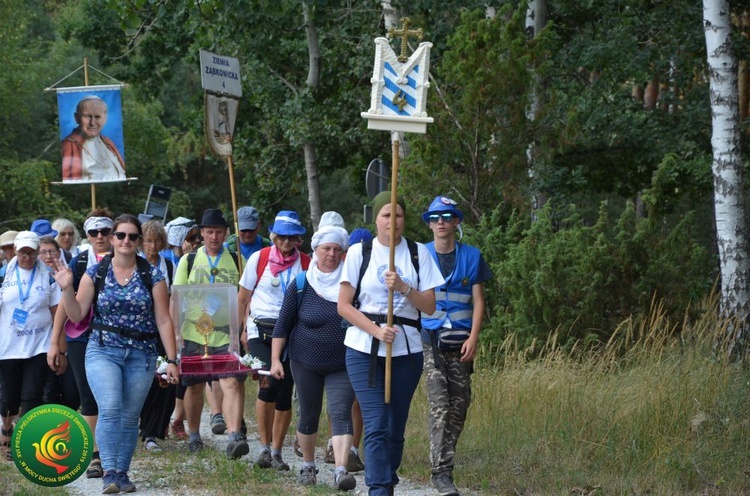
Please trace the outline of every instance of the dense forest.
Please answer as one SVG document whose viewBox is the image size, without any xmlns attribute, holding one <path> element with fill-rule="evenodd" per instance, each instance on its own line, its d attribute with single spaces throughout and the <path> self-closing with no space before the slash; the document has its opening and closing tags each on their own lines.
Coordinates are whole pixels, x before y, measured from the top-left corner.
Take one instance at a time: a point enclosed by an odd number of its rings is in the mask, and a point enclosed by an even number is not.
<svg viewBox="0 0 750 496">
<path fill-rule="evenodd" d="M 83 86 L 83 60 L 88 60 L 90 84 L 127 83 L 122 95 L 128 174 L 139 180 L 96 186 L 96 203 L 118 212 L 142 212 L 151 183 L 172 188 L 169 215 L 197 218 L 206 207 L 232 208 L 226 161 L 212 155 L 204 138 L 204 110 L 198 59 L 201 49 L 240 59 L 243 88 L 233 146 L 238 205 L 256 205 L 268 226 L 277 210 L 296 209 L 311 227 L 317 219 L 309 201 L 306 150 L 314 150 L 320 188 L 320 209 L 341 211 L 351 229 L 363 224 L 366 167 L 375 157 L 392 162 L 389 133 L 370 131 L 360 113 L 367 110 L 375 39 L 385 34 L 389 6 L 425 30 L 425 40 L 433 43 L 427 111 L 434 120 L 424 135 L 404 134 L 398 191 L 408 199 L 408 233 L 421 242 L 430 238 L 418 215 L 438 193 L 456 198 L 465 213 L 463 240 L 480 247 L 493 268 L 496 279 L 488 286 L 489 320 L 484 340 L 516 334 L 527 344 L 556 330 L 564 343 L 605 341 L 623 320 L 646 313 L 658 301 L 676 321 L 702 310 L 719 272 L 714 218 L 710 103 L 703 16 L 699 3 L 681 0 L 549 0 L 533 28 L 528 25 L 529 2 L 496 1 L 184 0 L 3 0 L 0 4 L 0 60 L 0 174 L 0 229 L 25 229 L 37 217 L 67 216 L 80 224 L 91 205 L 89 186 L 61 184 L 58 114 L 52 85 Z M 750 55 L 745 29 L 750 23 L 738 2 L 734 16 L 733 48 L 740 62 Z M 310 30 L 315 32 L 319 50 L 319 81 L 310 85 Z M 748 84 L 742 63 L 739 81 L 741 119 L 748 116 Z"/>
</svg>

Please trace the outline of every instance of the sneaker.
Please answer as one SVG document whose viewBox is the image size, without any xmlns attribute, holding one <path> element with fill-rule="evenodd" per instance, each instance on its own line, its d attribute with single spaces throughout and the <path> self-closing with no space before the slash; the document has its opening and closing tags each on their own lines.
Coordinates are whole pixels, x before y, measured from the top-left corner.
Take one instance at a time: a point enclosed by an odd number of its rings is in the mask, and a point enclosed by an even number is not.
<svg viewBox="0 0 750 496">
<path fill-rule="evenodd" d="M 318 471 L 315 467 L 302 467 L 297 477 L 297 482 L 302 485 L 306 486 L 315 485 L 317 482 L 316 473 L 317 475 Z"/>
<path fill-rule="evenodd" d="M 303 454 L 300 447 L 298 438 L 295 436 L 293 447 L 295 455 L 299 457 L 303 457 Z"/>
<path fill-rule="evenodd" d="M 365 467 L 359 456 L 354 452 L 350 450 L 346 466 L 346 470 L 350 473 L 356 473 L 362 471 Z"/>
<path fill-rule="evenodd" d="M 102 467 L 100 458 L 93 458 L 90 464 L 86 471 L 86 478 L 101 478 L 105 475 Z"/>
<path fill-rule="evenodd" d="M 188 439 L 190 437 L 185 430 L 184 421 L 179 421 L 175 420 L 171 425 L 171 429 L 173 436 L 180 440 Z"/>
<path fill-rule="evenodd" d="M 219 413 L 212 416 L 210 420 L 210 424 L 212 433 L 217 435 L 224 434 L 227 428 L 225 421 L 222 414 Z"/>
<path fill-rule="evenodd" d="M 355 477 L 347 472 L 336 472 L 334 478 L 334 487 L 342 491 L 349 491 L 353 489 L 356 485 L 356 481 Z"/>
<path fill-rule="evenodd" d="M 431 480 L 432 484 L 437 489 L 439 496 L 461 496 L 454 484 L 452 476 L 448 473 L 443 473 L 441 474 L 432 475 Z"/>
<path fill-rule="evenodd" d="M 120 492 L 120 487 L 118 483 L 118 476 L 114 471 L 103 476 L 103 490 L 102 494 L 116 494 Z"/>
<path fill-rule="evenodd" d="M 196 453 L 204 448 L 204 444 L 201 439 L 197 439 L 195 440 L 190 442 L 189 445 L 189 449 L 191 453 Z"/>
<path fill-rule="evenodd" d="M 270 451 L 266 450 L 262 450 L 259 455 L 255 463 L 259 468 L 264 469 L 272 468 L 273 464 L 272 457 Z"/>
<path fill-rule="evenodd" d="M 226 449 L 227 455 L 229 459 L 238 459 L 245 455 L 249 453 L 249 446 L 244 436 L 241 436 L 239 439 L 233 440 L 229 442 Z"/>
<path fill-rule="evenodd" d="M 326 449 L 324 457 L 324 462 L 327 464 L 333 464 L 335 463 L 335 459 L 333 449 L 333 447 L 329 445 Z"/>
<path fill-rule="evenodd" d="M 144 449 L 147 451 L 157 453 L 157 452 L 161 452 L 161 449 L 155 441 L 154 439 L 149 438 L 145 440 L 144 445 Z"/>
<path fill-rule="evenodd" d="M 290 469 L 289 465 L 284 462 L 280 454 L 272 455 L 272 468 L 278 471 L 289 471 Z"/>
<path fill-rule="evenodd" d="M 136 492 L 136 487 L 129 479 L 128 474 L 124 472 L 120 472 L 115 475 L 117 475 L 117 484 L 118 482 L 120 492 L 127 493 Z"/>
</svg>

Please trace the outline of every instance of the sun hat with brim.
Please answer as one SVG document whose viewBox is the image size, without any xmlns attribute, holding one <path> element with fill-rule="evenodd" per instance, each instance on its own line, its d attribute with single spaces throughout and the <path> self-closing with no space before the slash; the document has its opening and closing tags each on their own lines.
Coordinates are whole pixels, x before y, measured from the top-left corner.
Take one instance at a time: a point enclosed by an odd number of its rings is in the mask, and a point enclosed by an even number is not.
<svg viewBox="0 0 750 496">
<path fill-rule="evenodd" d="M 279 235 L 285 236 L 302 235 L 306 234 L 306 230 L 301 223 L 298 214 L 294 211 L 288 211 L 280 211 L 276 216 L 273 223 L 269 228 L 269 232 Z"/>
<path fill-rule="evenodd" d="M 206 209 L 203 214 L 202 220 L 200 226 L 201 228 L 206 227 L 229 227 L 225 217 L 223 213 L 220 209 Z"/>
<path fill-rule="evenodd" d="M 424 222 L 429 222 L 429 216 L 435 214 L 450 213 L 454 214 L 461 222 L 463 219 L 463 214 L 461 210 L 457 208 L 457 202 L 445 196 L 438 196 L 433 200 L 428 209 L 422 216 Z"/>
<path fill-rule="evenodd" d="M 15 250 L 18 251 L 23 248 L 30 248 L 33 250 L 38 250 L 40 242 L 39 237 L 37 234 L 31 231 L 22 231 L 15 237 L 14 244 Z"/>
<path fill-rule="evenodd" d="M 88 316 L 79 322 L 73 322 L 69 319 L 66 319 L 64 326 L 64 332 L 69 338 L 74 339 L 79 337 L 86 332 L 89 328 L 90 322 L 93 315 L 93 304 Z"/>
<path fill-rule="evenodd" d="M 18 235 L 18 231 L 10 230 L 0 234 L 0 247 L 10 246 L 14 246 L 14 241 L 17 235 Z"/>
<path fill-rule="evenodd" d="M 44 236 L 50 236 L 55 237 L 58 235 L 58 231 L 53 229 L 50 221 L 46 219 L 36 219 L 31 226 L 29 230 L 37 234 L 40 238 Z"/>
</svg>

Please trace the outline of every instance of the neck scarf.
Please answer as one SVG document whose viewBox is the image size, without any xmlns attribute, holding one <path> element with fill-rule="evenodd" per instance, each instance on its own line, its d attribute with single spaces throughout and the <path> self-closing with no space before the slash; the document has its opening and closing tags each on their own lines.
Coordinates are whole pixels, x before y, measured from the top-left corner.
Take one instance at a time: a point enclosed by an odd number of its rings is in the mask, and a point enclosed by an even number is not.
<svg viewBox="0 0 750 496">
<path fill-rule="evenodd" d="M 337 302 L 340 288 L 340 279 L 344 263 L 340 263 L 338 267 L 333 272 L 323 272 L 318 268 L 317 263 L 313 260 L 307 272 L 307 278 L 310 285 L 316 292 L 321 297 L 330 302 Z"/>
<path fill-rule="evenodd" d="M 289 256 L 284 257 L 275 245 L 271 247 L 269 258 L 269 265 L 271 273 L 274 277 L 293 266 L 299 256 L 299 251 L 295 248 Z"/>
</svg>

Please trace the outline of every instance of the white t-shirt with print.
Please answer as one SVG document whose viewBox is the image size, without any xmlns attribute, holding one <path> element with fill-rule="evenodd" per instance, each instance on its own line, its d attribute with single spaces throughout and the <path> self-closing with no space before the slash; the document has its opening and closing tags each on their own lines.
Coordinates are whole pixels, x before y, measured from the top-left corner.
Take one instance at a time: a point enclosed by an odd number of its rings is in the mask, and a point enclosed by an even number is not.
<svg viewBox="0 0 750 496">
<path fill-rule="evenodd" d="M 255 251 L 248 260 L 239 284 L 246 289 L 253 291 L 250 306 L 250 313 L 247 318 L 246 325 L 248 339 L 260 337 L 253 319 L 258 318 L 277 318 L 283 302 L 284 292 L 291 282 L 295 280 L 298 273 L 302 271 L 301 259 L 299 256 L 292 267 L 282 272 L 275 277 L 271 273 L 269 260 L 258 283 L 257 278 L 257 270 L 261 251 Z"/>
<path fill-rule="evenodd" d="M 360 311 L 371 314 L 386 315 L 388 292 L 383 277 L 389 266 L 390 248 L 373 239 L 371 258 L 362 281 L 362 288 L 359 295 Z M 419 284 L 417 288 L 417 274 L 414 269 L 406 240 L 402 237 L 401 242 L 396 246 L 395 257 L 395 268 L 402 280 L 419 291 L 431 289 L 444 284 L 444 278 L 426 247 L 417 242 L 419 258 Z M 407 325 L 402 332 L 398 332 L 392 346 L 392 356 L 399 356 L 422 351 L 422 347 L 419 329 Z M 341 281 L 348 282 L 356 289 L 362 260 L 362 243 L 350 247 L 345 258 Z M 370 334 L 354 326 L 350 326 L 346 331 L 345 345 L 358 351 L 369 354 L 373 338 Z M 415 320 L 419 320 L 419 310 L 396 290 L 393 301 L 394 315 Z M 386 346 L 379 346 L 378 356 L 386 356 Z"/>
<path fill-rule="evenodd" d="M 36 271 L 19 268 L 13 260 L 10 265 L 0 292 L 2 296 L 0 307 L 0 359 L 26 359 L 48 351 L 52 329 L 53 320 L 50 308 L 59 304 L 62 294 L 56 282 L 50 279 L 51 274 L 41 260 L 37 260 Z M 26 313 L 25 323 L 21 323 L 15 318 L 17 311 Z M 21 305 L 21 292 L 25 298 Z M 34 279 L 30 280 L 33 271 Z M 18 280 L 21 284 L 19 292 Z"/>
</svg>

